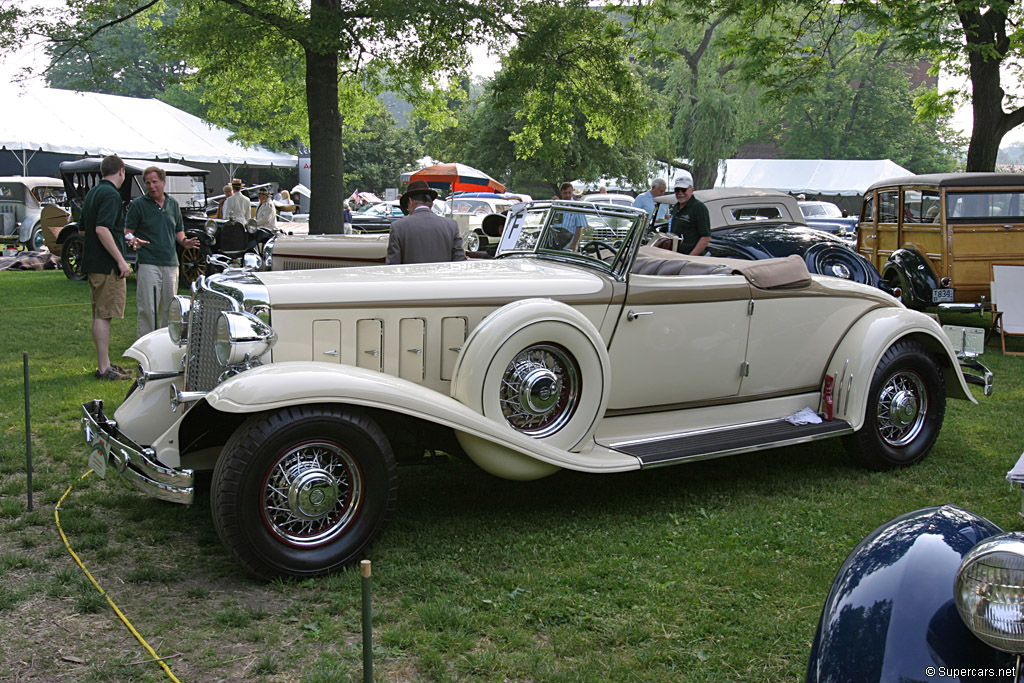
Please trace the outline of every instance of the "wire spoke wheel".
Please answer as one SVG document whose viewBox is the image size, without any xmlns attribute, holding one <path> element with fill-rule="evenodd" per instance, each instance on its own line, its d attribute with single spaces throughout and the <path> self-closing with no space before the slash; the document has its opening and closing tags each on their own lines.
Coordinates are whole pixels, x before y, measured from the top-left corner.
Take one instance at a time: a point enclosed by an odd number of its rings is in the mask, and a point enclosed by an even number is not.
<svg viewBox="0 0 1024 683">
<path fill-rule="evenodd" d="M 901 447 L 912 442 L 922 430 L 928 412 L 928 397 L 922 378 L 916 373 L 908 371 L 901 371 L 890 377 L 883 386 L 877 405 L 877 423 L 879 434 L 883 441 L 892 447 Z"/>
<path fill-rule="evenodd" d="M 578 404 L 581 390 L 581 372 L 575 361 L 563 347 L 554 344 L 540 343 L 526 348 L 519 352 L 507 366 L 501 380 L 499 400 L 502 413 L 509 425 L 518 431 L 534 437 L 542 438 L 558 431 L 570 420 Z"/>
<path fill-rule="evenodd" d="M 325 442 L 312 442 L 300 445 L 283 454 L 269 469 L 263 483 L 263 519 L 271 533 L 283 542 L 294 546 L 313 547 L 328 543 L 345 530 L 349 523 L 358 513 L 362 499 L 363 485 L 360 471 L 352 457 L 338 445 Z"/>
<path fill-rule="evenodd" d="M 206 273 L 207 269 L 207 255 L 202 246 L 197 247 L 190 247 L 182 249 L 179 258 L 181 279 L 188 283 L 193 283 Z"/>
</svg>

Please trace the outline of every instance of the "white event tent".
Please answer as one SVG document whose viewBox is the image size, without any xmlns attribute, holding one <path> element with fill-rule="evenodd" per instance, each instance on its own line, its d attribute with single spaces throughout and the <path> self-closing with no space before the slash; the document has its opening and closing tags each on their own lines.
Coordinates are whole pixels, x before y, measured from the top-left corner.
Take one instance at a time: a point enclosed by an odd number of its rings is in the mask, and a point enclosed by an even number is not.
<svg viewBox="0 0 1024 683">
<path fill-rule="evenodd" d="M 833 202 L 853 213 L 859 212 L 861 198 L 868 187 L 878 181 L 890 178 L 913 175 L 913 173 L 890 160 L 816 160 L 794 159 L 730 159 L 721 161 L 716 187 L 737 187 L 774 189 L 792 194 L 804 194 L 807 199 L 822 199 Z"/>
<path fill-rule="evenodd" d="M 716 187 L 736 187 L 769 188 L 791 193 L 839 196 L 860 196 L 873 183 L 887 178 L 912 175 L 914 174 L 890 160 L 826 160 L 804 159 L 731 159 L 722 161 Z"/>
<path fill-rule="evenodd" d="M 29 162 L 37 152 L 79 156 L 100 156 L 115 153 L 123 157 L 216 165 L 222 166 L 229 177 L 242 165 L 265 167 L 296 167 L 297 156 L 272 152 L 260 147 L 245 147 L 230 140 L 231 131 L 213 125 L 158 100 L 45 88 L 22 88 L 12 85 L 0 90 L 4 95 L 4 112 L 0 119 L 0 150 L 18 158 L 24 175 L 29 175 Z"/>
</svg>

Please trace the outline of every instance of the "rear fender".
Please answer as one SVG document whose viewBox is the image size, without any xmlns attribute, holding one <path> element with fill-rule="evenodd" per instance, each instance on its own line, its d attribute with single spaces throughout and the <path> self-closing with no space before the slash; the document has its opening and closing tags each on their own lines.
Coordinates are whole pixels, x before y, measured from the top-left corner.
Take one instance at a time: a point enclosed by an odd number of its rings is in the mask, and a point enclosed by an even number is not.
<svg viewBox="0 0 1024 683">
<path fill-rule="evenodd" d="M 834 415 L 847 421 L 857 430 L 863 426 L 868 393 L 875 370 L 883 354 L 896 341 L 905 338 L 914 338 L 936 355 L 945 378 L 947 396 L 977 403 L 967 386 L 959 367 L 959 363 L 949 340 L 937 323 L 925 314 L 903 308 L 887 307 L 871 310 L 853 325 L 837 347 L 827 367 L 826 374 L 835 377 L 834 400 Z"/>
</svg>

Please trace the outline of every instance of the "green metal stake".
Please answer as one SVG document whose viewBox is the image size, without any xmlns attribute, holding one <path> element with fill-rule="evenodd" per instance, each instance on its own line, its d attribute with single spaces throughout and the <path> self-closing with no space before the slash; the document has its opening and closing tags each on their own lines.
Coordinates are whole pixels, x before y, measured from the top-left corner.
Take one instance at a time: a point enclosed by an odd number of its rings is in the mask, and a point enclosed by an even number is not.
<svg viewBox="0 0 1024 683">
<path fill-rule="evenodd" d="M 373 677 L 372 632 L 371 576 L 371 563 L 368 559 L 360 562 L 362 593 L 362 629 L 363 679 L 364 683 L 372 683 Z"/>
<path fill-rule="evenodd" d="M 27 487 L 27 508 L 29 512 L 33 511 L 33 492 L 32 477 L 31 444 L 30 405 L 29 382 L 29 374 L 28 353 L 24 351 L 23 356 L 24 380 L 25 409 L 26 449 Z"/>
</svg>

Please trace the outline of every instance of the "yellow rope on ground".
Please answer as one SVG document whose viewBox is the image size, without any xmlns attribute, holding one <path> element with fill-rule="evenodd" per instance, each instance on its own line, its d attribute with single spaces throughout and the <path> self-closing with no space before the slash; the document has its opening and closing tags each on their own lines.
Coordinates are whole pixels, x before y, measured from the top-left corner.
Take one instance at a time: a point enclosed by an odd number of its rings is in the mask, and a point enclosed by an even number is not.
<svg viewBox="0 0 1024 683">
<path fill-rule="evenodd" d="M 176 683 L 181 683 L 171 671 L 164 661 L 153 649 L 137 631 L 104 590 L 96 581 L 70 546 L 67 538 L 60 524 L 59 513 L 62 502 L 73 489 L 70 484 L 63 496 L 59 500 L 55 508 L 55 518 L 57 527 L 61 537 L 68 551 L 93 585 L 106 600 L 123 623 L 139 642 L 160 665 L 170 679 Z M 79 478 L 81 480 L 92 474 L 94 470 L 90 469 Z"/>
</svg>

